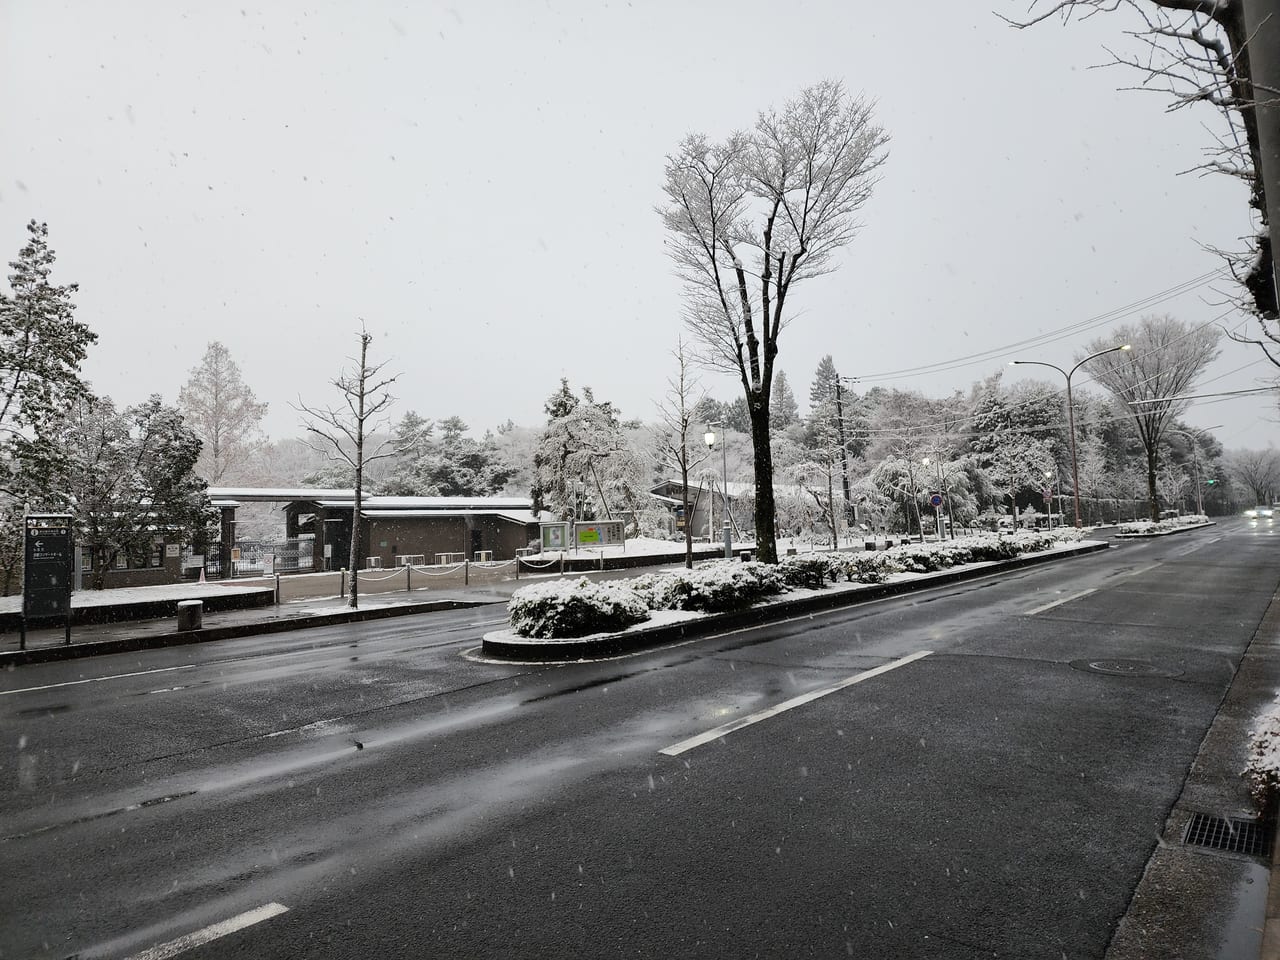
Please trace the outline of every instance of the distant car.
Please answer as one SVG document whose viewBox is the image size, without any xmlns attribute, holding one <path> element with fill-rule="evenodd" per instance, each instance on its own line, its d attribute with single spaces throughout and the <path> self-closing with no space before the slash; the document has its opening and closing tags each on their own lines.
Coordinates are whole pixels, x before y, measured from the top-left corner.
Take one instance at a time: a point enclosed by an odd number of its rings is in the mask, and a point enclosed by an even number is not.
<svg viewBox="0 0 1280 960">
<path fill-rule="evenodd" d="M 1270 506 L 1260 505 L 1244 511 L 1244 516 L 1251 519 L 1272 519 L 1274 515 L 1274 509 Z"/>
</svg>

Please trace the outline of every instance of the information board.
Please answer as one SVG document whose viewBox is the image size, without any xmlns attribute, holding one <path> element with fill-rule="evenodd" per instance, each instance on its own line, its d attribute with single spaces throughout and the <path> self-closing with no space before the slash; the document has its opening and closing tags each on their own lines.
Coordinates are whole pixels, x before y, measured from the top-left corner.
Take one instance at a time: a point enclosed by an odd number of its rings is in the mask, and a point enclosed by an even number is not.
<svg viewBox="0 0 1280 960">
<path fill-rule="evenodd" d="M 624 522 L 619 520 L 606 520 L 604 521 L 580 522 L 575 524 L 576 544 L 581 545 L 587 545 L 598 546 L 622 544 L 624 540 Z"/>
<path fill-rule="evenodd" d="M 569 541 L 569 524 L 565 522 L 540 523 L 540 535 L 541 549 L 547 551 L 568 549 Z"/>
<path fill-rule="evenodd" d="M 25 535 L 23 597 L 23 618 L 70 617 L 74 546 L 70 515 L 36 515 L 26 517 Z"/>
</svg>

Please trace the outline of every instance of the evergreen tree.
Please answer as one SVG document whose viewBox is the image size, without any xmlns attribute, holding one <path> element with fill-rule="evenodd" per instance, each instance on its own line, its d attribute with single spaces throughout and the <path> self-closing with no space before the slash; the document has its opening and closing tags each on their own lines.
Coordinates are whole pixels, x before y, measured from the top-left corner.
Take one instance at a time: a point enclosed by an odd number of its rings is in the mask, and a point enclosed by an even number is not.
<svg viewBox="0 0 1280 960">
<path fill-rule="evenodd" d="M 770 405 L 770 429 L 776 431 L 785 429 L 799 423 L 799 411 L 798 404 L 784 372 L 779 370 L 775 376 Z"/>
</svg>

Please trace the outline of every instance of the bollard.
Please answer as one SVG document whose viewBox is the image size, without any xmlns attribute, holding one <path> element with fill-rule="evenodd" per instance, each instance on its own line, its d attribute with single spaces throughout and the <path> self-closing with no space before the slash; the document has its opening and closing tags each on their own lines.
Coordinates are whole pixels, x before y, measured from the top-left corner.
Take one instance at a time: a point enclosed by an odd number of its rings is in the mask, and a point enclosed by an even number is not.
<svg viewBox="0 0 1280 960">
<path fill-rule="evenodd" d="M 275 584 L 274 602 L 277 607 L 280 602 L 280 576 L 277 572 L 274 576 Z"/>
<path fill-rule="evenodd" d="M 406 592 L 411 592 L 411 582 L 412 564 L 406 564 Z"/>
<path fill-rule="evenodd" d="M 202 625 L 203 600 L 184 600 L 177 603 L 177 631 L 187 631 L 200 629 Z"/>
<path fill-rule="evenodd" d="M 740 552 L 739 558 L 741 562 L 749 562 L 751 559 L 751 552 L 748 550 L 744 550 Z"/>
<path fill-rule="evenodd" d="M 347 594 L 347 586 L 346 582 L 347 572 L 346 568 L 340 568 L 339 575 L 340 573 L 340 589 L 339 596 L 344 598 Z"/>
<path fill-rule="evenodd" d="M 469 561 L 464 557 L 464 586 L 469 585 Z"/>
</svg>

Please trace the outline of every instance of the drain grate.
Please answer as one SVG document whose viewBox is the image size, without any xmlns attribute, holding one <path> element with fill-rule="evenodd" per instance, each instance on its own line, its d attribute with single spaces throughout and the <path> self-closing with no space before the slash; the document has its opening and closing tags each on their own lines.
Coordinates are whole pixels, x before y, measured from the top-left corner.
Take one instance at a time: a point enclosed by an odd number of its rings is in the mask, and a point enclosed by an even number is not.
<svg viewBox="0 0 1280 960">
<path fill-rule="evenodd" d="M 1272 839 L 1271 823 L 1258 821 L 1219 817 L 1195 812 L 1187 826 L 1183 840 L 1184 844 L 1266 858 L 1270 851 Z"/>
</svg>

